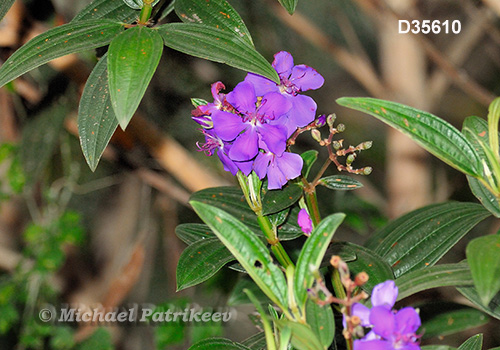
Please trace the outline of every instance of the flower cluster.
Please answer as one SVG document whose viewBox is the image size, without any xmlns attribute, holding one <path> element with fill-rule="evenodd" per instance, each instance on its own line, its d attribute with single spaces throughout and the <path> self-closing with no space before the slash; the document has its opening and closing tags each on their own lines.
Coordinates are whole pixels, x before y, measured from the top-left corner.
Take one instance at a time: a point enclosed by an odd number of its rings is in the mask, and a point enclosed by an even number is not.
<svg viewBox="0 0 500 350">
<path fill-rule="evenodd" d="M 406 307 L 398 311 L 392 309 L 398 296 L 398 289 L 393 280 L 389 280 L 375 286 L 372 293 L 371 300 L 373 307 L 370 309 L 359 303 L 355 303 L 352 307 L 352 316 L 359 317 L 361 326 L 371 328 L 370 332 L 361 339 L 354 341 L 354 350 L 390 350 L 394 349 L 407 350 L 420 350 L 418 343 L 419 336 L 415 333 L 421 325 L 420 317 L 416 310 L 411 307 Z"/>
<path fill-rule="evenodd" d="M 261 180 L 267 176 L 269 189 L 279 189 L 290 180 L 299 176 L 302 170 L 303 160 L 299 155 L 287 151 L 287 141 L 297 128 L 303 127 L 314 121 L 317 105 L 311 97 L 299 94 L 300 92 L 320 88 L 324 82 L 324 78 L 312 68 L 304 65 L 294 65 L 292 56 L 286 52 L 279 52 L 274 56 L 273 66 L 280 78 L 279 84 L 264 77 L 251 73 L 228 94 L 220 93 L 226 87 L 220 82 L 212 83 L 212 94 L 215 102 L 199 106 L 192 112 L 193 118 L 202 128 L 206 143 L 198 147 L 208 155 L 217 154 L 223 164 L 225 170 L 235 175 L 239 171 L 247 175 L 253 170 Z"/>
</svg>

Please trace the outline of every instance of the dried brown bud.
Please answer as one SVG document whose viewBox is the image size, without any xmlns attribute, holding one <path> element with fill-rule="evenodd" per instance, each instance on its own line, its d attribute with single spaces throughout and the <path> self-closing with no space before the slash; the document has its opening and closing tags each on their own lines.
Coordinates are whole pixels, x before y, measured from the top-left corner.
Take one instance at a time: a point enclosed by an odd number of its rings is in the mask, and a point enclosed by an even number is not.
<svg viewBox="0 0 500 350">
<path fill-rule="evenodd" d="M 359 316 L 353 315 L 350 319 L 351 324 L 355 327 L 359 325 L 360 323 L 361 325 L 361 320 Z"/>
<path fill-rule="evenodd" d="M 355 277 L 355 279 L 354 281 L 357 286 L 361 286 L 365 284 L 368 281 L 369 277 L 367 273 L 363 271 L 363 272 L 358 273 Z"/>
<path fill-rule="evenodd" d="M 341 260 L 340 256 L 335 255 L 333 256 L 332 256 L 330 260 L 330 264 L 335 268 L 338 268 L 339 264 Z"/>
</svg>

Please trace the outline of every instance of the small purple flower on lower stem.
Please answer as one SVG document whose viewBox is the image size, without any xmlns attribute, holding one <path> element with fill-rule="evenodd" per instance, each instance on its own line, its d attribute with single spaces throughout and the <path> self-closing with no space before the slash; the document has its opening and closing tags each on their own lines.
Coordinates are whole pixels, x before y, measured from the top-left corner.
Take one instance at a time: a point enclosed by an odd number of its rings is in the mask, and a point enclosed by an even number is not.
<svg viewBox="0 0 500 350">
<path fill-rule="evenodd" d="M 372 329 L 364 338 L 354 341 L 354 350 L 420 350 L 418 343 L 419 337 L 415 334 L 421 324 L 420 318 L 416 310 L 410 306 L 397 311 L 392 309 L 398 296 L 398 289 L 395 285 L 394 281 L 389 280 L 374 287 L 371 299 L 373 307 L 369 310 L 366 306 L 357 303 L 352 306 L 352 315 L 360 317 L 362 327 L 371 327 Z"/>
<path fill-rule="evenodd" d="M 298 214 L 298 224 L 302 230 L 306 235 L 310 235 L 313 229 L 312 221 L 306 209 L 301 209 Z"/>
</svg>

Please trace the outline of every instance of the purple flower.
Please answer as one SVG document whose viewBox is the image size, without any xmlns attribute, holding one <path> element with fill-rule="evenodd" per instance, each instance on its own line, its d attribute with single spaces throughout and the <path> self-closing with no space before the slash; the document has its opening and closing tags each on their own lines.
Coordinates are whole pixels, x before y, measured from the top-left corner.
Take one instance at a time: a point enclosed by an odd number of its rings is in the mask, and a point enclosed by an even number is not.
<svg viewBox="0 0 500 350">
<path fill-rule="evenodd" d="M 203 135 L 204 133 L 205 139 L 205 143 L 202 145 L 197 144 L 200 150 L 205 152 L 206 155 L 211 156 L 217 151 L 217 154 L 222 163 L 225 170 L 230 172 L 234 176 L 240 169 L 247 176 L 252 170 L 252 161 L 242 162 L 236 162 L 230 159 L 227 154 L 230 149 L 231 144 L 220 139 L 213 130 L 202 130 Z"/>
<path fill-rule="evenodd" d="M 298 224 L 302 230 L 306 235 L 309 235 L 312 231 L 313 228 L 312 221 L 306 209 L 301 209 L 298 214 Z"/>
<path fill-rule="evenodd" d="M 231 159 L 238 161 L 246 161 L 252 159 L 257 155 L 259 148 L 259 141 L 262 141 L 269 149 L 273 153 L 281 156 L 286 148 L 287 135 L 285 127 L 278 125 L 271 125 L 269 122 L 277 119 L 287 112 L 291 107 L 291 103 L 286 100 L 281 94 L 274 92 L 266 94 L 260 98 L 258 98 L 252 85 L 246 82 L 242 82 L 237 85 L 233 91 L 226 96 L 226 99 L 242 116 L 224 111 L 217 110 L 212 112 L 212 118 L 214 129 L 221 139 L 234 142 L 228 154 Z"/>
<path fill-rule="evenodd" d="M 354 341 L 354 350 L 420 350 L 418 343 L 419 336 L 415 334 L 421 324 L 420 318 L 416 310 L 410 306 L 397 311 L 392 309 L 398 296 L 398 289 L 395 285 L 394 281 L 389 280 L 374 287 L 371 299 L 373 307 L 370 309 L 363 305 L 358 303 L 354 304 L 352 310 L 352 314 L 361 318 L 361 326 L 366 327 L 372 327 L 371 331 L 362 339 Z"/>
<path fill-rule="evenodd" d="M 266 152 L 259 152 L 254 162 L 253 168 L 256 174 L 262 179 L 267 176 L 268 180 L 268 189 L 281 189 L 288 181 L 297 177 L 301 174 L 303 163 L 302 158 L 298 155 L 293 153 L 285 152 L 280 156 L 268 151 Z"/>
<path fill-rule="evenodd" d="M 287 114 L 287 118 L 280 120 L 279 124 L 286 126 L 288 131 L 288 137 L 294 132 L 296 128 L 306 126 L 314 120 L 317 107 L 316 103 L 311 97 L 298 94 L 301 92 L 320 88 L 324 82 L 324 78 L 314 69 L 305 65 L 294 65 L 293 58 L 289 52 L 281 51 L 275 55 L 272 65 L 277 72 L 280 78 L 280 84 L 278 85 L 273 81 L 261 76 L 251 73 L 246 76 L 245 81 L 249 82 L 253 84 L 257 95 L 263 95 L 270 92 L 279 92 L 284 96 L 292 103 L 292 107 Z"/>
</svg>

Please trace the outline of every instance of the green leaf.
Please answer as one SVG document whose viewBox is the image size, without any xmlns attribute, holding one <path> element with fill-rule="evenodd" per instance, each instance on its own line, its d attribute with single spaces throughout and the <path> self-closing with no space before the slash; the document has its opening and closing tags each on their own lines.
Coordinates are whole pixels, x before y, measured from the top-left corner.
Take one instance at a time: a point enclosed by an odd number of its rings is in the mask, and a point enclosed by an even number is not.
<svg viewBox="0 0 500 350">
<path fill-rule="evenodd" d="M 237 218 L 260 237 L 264 238 L 255 214 L 249 207 L 240 189 L 236 187 L 217 187 L 215 188 L 210 188 L 199 191 L 193 194 L 190 199 L 208 204 L 222 209 L 233 216 Z M 297 223 L 297 214 L 292 210 L 285 224 L 281 225 L 278 230 L 278 237 L 283 241 L 295 239 L 303 234 Z"/>
<path fill-rule="evenodd" d="M 182 21 L 186 23 L 194 23 L 203 24 L 223 31 L 230 32 L 239 37 L 253 47 L 253 42 L 250 33 L 239 14 L 236 11 L 226 0 L 212 0 L 209 2 L 186 0 L 175 0 L 175 12 Z"/>
<path fill-rule="evenodd" d="M 318 337 L 320 341 L 323 345 L 327 349 L 333 341 L 335 336 L 335 323 L 333 311 L 332 307 L 329 305 L 321 306 L 317 304 L 313 301 L 309 299 L 306 306 L 306 319 L 307 323 L 312 329 Z"/>
<path fill-rule="evenodd" d="M 213 237 L 199 240 L 186 248 L 182 253 L 179 259 L 176 272 L 177 287 L 177 291 L 179 291 L 203 282 L 215 275 L 224 265 L 235 259 L 217 237 Z"/>
<path fill-rule="evenodd" d="M 170 23 L 157 27 L 164 40 L 166 46 L 190 55 L 213 61 L 227 64 L 233 67 L 261 75 L 270 79 L 278 83 L 279 79 L 277 73 L 265 58 L 259 53 L 249 44 L 238 36 L 209 26 L 198 24 L 176 23 Z"/>
<path fill-rule="evenodd" d="M 335 176 L 330 176 L 320 179 L 319 184 L 320 184 L 330 189 L 337 190 L 354 190 L 363 187 L 363 184 L 349 176 L 343 175 L 333 175 Z"/>
<path fill-rule="evenodd" d="M 429 113 L 404 105 L 392 102 L 370 98 L 340 98 L 336 102 L 343 106 L 355 109 L 369 114 L 373 116 L 394 128 L 406 134 L 435 156 L 452 167 L 468 175 L 479 176 L 482 174 L 481 166 L 479 156 L 471 143 L 465 138 L 463 134 L 450 124 L 444 120 Z"/>
<path fill-rule="evenodd" d="M 491 212 L 495 217 L 500 218 L 500 207 L 499 202 L 496 196 L 489 191 L 479 180 L 471 176 L 467 176 L 467 179 L 472 192 L 485 208 Z"/>
<path fill-rule="evenodd" d="M 214 235 L 208 226 L 204 224 L 199 224 L 190 223 L 186 224 L 181 224 L 176 227 L 175 230 L 177 237 L 187 244 L 190 245 L 202 239 L 211 238 L 215 237 Z"/>
<path fill-rule="evenodd" d="M 77 14 L 72 20 L 72 22 L 104 18 L 130 23 L 134 22 L 138 18 L 139 12 L 129 7 L 122 1 L 94 0 Z"/>
<path fill-rule="evenodd" d="M 276 213 L 281 211 L 291 206 L 299 200 L 303 193 L 302 187 L 297 184 L 290 183 L 283 188 L 279 190 L 268 190 L 264 196 L 262 203 L 263 207 L 263 215 L 267 215 Z"/>
<path fill-rule="evenodd" d="M 65 24 L 47 31 L 32 39 L 12 54 L 9 58 L 0 68 L 0 87 L 27 72 L 56 58 L 73 53 L 89 50 L 106 45 L 114 38 L 123 31 L 123 24 L 110 20 L 98 19 Z"/>
<path fill-rule="evenodd" d="M 0 2 L 0 21 L 2 20 L 5 15 L 9 10 L 15 1 L 16 0 L 3 0 L 1 4 Z"/>
<path fill-rule="evenodd" d="M 244 291 L 245 289 L 250 291 L 256 299 L 256 300 L 262 304 L 269 304 L 270 301 L 265 294 L 262 293 L 262 292 L 254 282 L 245 276 L 244 278 L 240 278 L 234 287 L 228 299 L 227 304 L 229 306 L 235 306 L 245 304 L 250 304 L 251 302 L 247 295 Z"/>
<path fill-rule="evenodd" d="M 292 337 L 291 342 L 292 346 L 297 350 L 323 350 L 325 349 L 316 335 L 308 324 L 303 324 L 299 323 L 286 319 L 276 320 L 276 323 L 281 330 L 287 328 L 291 329 L 292 333 Z"/>
<path fill-rule="evenodd" d="M 457 349 L 446 345 L 428 345 L 427 346 L 423 346 L 422 345 L 421 350 L 455 350 Z"/>
<path fill-rule="evenodd" d="M 143 0 L 122 0 L 126 5 L 133 9 L 139 10 L 142 9 L 143 5 Z M 151 6 L 155 6 L 159 1 L 160 0 L 155 0 L 151 5 Z"/>
<path fill-rule="evenodd" d="M 471 337 L 464 342 L 457 350 L 482 350 L 483 336 L 482 334 L 478 334 L 476 335 Z"/>
<path fill-rule="evenodd" d="M 257 236 L 239 220 L 222 210 L 212 206 L 199 202 L 190 200 L 190 203 L 196 212 L 200 217 L 212 230 L 238 261 L 243 266 L 250 276 L 264 293 L 275 303 L 281 308 L 286 308 L 288 303 L 287 296 L 287 285 L 283 274 L 279 268 L 274 264 L 267 248 Z"/>
<path fill-rule="evenodd" d="M 423 334 L 423 338 L 426 339 L 433 337 L 440 337 L 457 333 L 487 324 L 489 322 L 489 318 L 482 312 L 472 308 L 460 306 L 459 309 L 444 312 L 442 311 L 438 313 L 433 317 L 422 322 L 422 326 L 420 329 Z M 431 304 L 430 306 L 436 308 L 436 305 Z"/>
<path fill-rule="evenodd" d="M 305 178 L 307 178 L 309 174 L 312 167 L 316 161 L 318 157 L 319 152 L 315 150 L 309 150 L 302 153 L 301 156 L 304 162 L 302 170 L 302 174 L 303 174 Z"/>
<path fill-rule="evenodd" d="M 191 346 L 188 350 L 250 350 L 249 348 L 243 345 L 224 338 L 208 338 L 210 339 L 205 339 Z"/>
<path fill-rule="evenodd" d="M 483 147 L 488 147 L 487 143 L 489 138 L 487 121 L 478 117 L 473 116 L 465 119 L 463 126 L 462 131 L 465 136 L 474 146 L 480 158 L 484 160 L 484 165 L 488 168 L 490 173 L 493 173 L 493 166 L 485 153 Z M 484 207 L 497 217 L 500 217 L 500 206 L 498 198 L 491 192 L 476 178 L 471 176 L 467 176 L 470 188 L 475 196 L 480 200 Z M 482 170 L 483 178 L 487 178 Z"/>
<path fill-rule="evenodd" d="M 332 246 L 333 251 L 338 255 L 342 257 L 344 255 L 355 255 L 356 259 L 347 263 L 350 270 L 351 274 L 355 275 L 364 271 L 369 275 L 369 280 L 364 284 L 362 288 L 370 293 L 374 286 L 385 281 L 394 279 L 393 273 L 390 267 L 379 255 L 367 248 L 348 242 L 335 242 Z"/>
<path fill-rule="evenodd" d="M 124 130 L 138 107 L 146 90 L 159 63 L 163 48 L 161 36 L 158 34 L 157 30 L 141 26 L 136 26 L 125 31 L 111 42 L 108 53 L 108 66 L 110 94 L 114 112 L 122 129 Z"/>
<path fill-rule="evenodd" d="M 290 15 L 292 15 L 295 11 L 296 5 L 297 7 L 298 0 L 279 0 L 279 3 L 287 10 Z"/>
<path fill-rule="evenodd" d="M 294 289 L 296 298 L 299 308 L 304 308 L 307 298 L 307 290 L 312 287 L 314 280 L 314 276 L 312 271 L 319 269 L 325 253 L 329 245 L 336 230 L 340 225 L 345 217 L 345 214 L 337 213 L 323 219 L 311 233 L 302 247 L 296 266 L 294 282 Z"/>
<path fill-rule="evenodd" d="M 468 264 L 465 262 L 454 264 L 440 264 L 426 269 L 416 270 L 405 274 L 396 279 L 395 282 L 399 289 L 397 301 L 424 290 L 440 287 L 451 286 L 469 286 L 473 284 L 472 276 Z"/>
<path fill-rule="evenodd" d="M 118 126 L 118 122 L 116 118 L 111 104 L 108 81 L 107 64 L 107 55 L 106 53 L 95 66 L 86 83 L 81 98 L 78 113 L 78 127 L 80 142 L 83 154 L 91 170 L 94 172 L 105 149 Z"/>
<path fill-rule="evenodd" d="M 475 287 L 471 286 L 469 287 L 458 287 L 457 290 L 476 306 L 480 310 L 500 320 L 500 294 L 495 295 L 488 305 L 484 306 Z"/>
<path fill-rule="evenodd" d="M 265 334 L 264 332 L 260 332 L 244 340 L 241 344 L 246 346 L 252 350 L 266 350 L 267 345 L 266 342 Z"/>
<path fill-rule="evenodd" d="M 500 179 L 495 179 L 495 174 L 500 174 L 500 162 L 497 160 L 498 156 L 488 143 L 490 137 L 487 123 L 479 117 L 469 117 L 464 121 L 463 132 L 465 136 L 475 148 L 481 161 L 482 161 L 483 168 L 481 173 L 483 178 L 486 178 L 485 165 L 488 169 L 488 172 L 493 179 L 495 189 L 498 189 L 499 184 L 497 183 Z M 496 151 L 498 154 L 498 149 Z"/>
<path fill-rule="evenodd" d="M 448 202 L 426 206 L 411 212 L 391 222 L 375 233 L 364 245 L 382 257 L 393 269 L 396 278 L 408 272 L 432 266 L 471 229 L 482 220 L 489 216 L 489 212 L 480 205 L 472 203 Z"/>
<path fill-rule="evenodd" d="M 68 106 L 61 101 L 45 110 L 38 116 L 23 128 L 20 151 L 20 155 L 24 173 L 28 184 L 32 183 L 38 179 L 47 165 L 58 143 L 63 127 L 63 123 L 68 111 Z"/>
<path fill-rule="evenodd" d="M 480 237 L 473 240 L 469 243 L 466 249 L 467 260 L 471 271 L 474 284 L 483 304 L 487 306 L 491 300 L 500 290 L 500 234 Z"/>
</svg>

